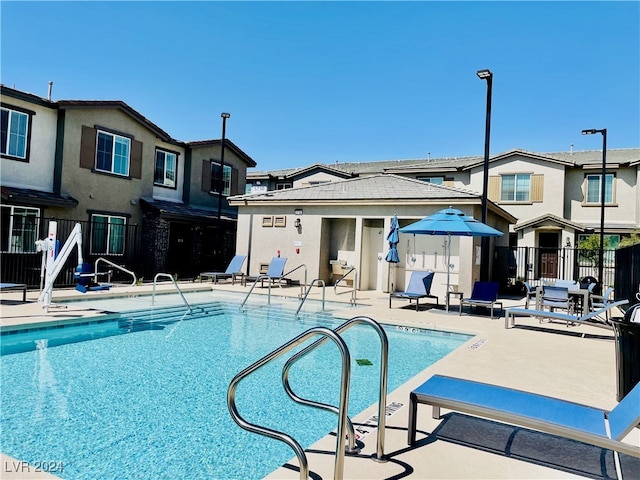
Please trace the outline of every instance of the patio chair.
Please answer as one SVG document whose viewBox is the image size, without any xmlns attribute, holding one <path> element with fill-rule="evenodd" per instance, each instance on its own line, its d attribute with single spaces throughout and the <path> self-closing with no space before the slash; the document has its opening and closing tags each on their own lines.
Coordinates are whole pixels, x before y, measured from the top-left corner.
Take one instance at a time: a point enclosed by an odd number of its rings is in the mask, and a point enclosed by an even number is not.
<svg viewBox="0 0 640 480">
<path fill-rule="evenodd" d="M 612 296 L 614 291 L 614 287 L 608 287 L 603 295 L 590 295 L 591 303 L 591 311 L 603 308 L 612 303 L 614 303 Z M 606 310 L 605 315 L 605 319 L 606 323 L 609 323 L 610 310 Z"/>
<path fill-rule="evenodd" d="M 536 288 L 531 286 L 529 282 L 523 282 L 524 285 L 526 289 L 525 296 L 525 308 L 529 308 L 529 306 L 531 299 L 535 299 L 537 296 L 537 292 Z"/>
<path fill-rule="evenodd" d="M 540 306 L 543 311 L 546 308 L 553 312 L 558 308 L 566 310 L 568 314 L 573 312 L 573 303 L 570 295 L 569 294 L 569 288 L 565 286 L 544 286 L 542 292 L 540 303 Z"/>
<path fill-rule="evenodd" d="M 419 311 L 419 298 L 432 298 L 436 300 L 436 304 L 439 305 L 438 297 L 430 293 L 431 286 L 433 281 L 434 273 L 432 272 L 418 271 L 412 271 L 408 285 L 405 291 L 399 292 L 391 292 L 389 296 L 389 308 L 391 308 L 391 302 L 392 298 L 396 298 L 409 299 L 410 303 L 414 300 L 416 301 L 416 311 Z"/>
<path fill-rule="evenodd" d="M 210 277 L 212 278 L 213 283 L 217 283 L 218 280 L 231 278 L 232 282 L 232 285 L 235 284 L 236 277 L 240 277 L 242 284 L 242 277 L 244 276 L 244 272 L 241 271 L 247 255 L 235 255 L 230 262 L 226 268 L 225 272 L 204 272 L 200 274 L 201 282 L 203 278 Z"/>
<path fill-rule="evenodd" d="M 280 287 L 283 280 L 287 281 L 283 277 L 285 265 L 287 261 L 287 257 L 273 257 L 269 264 L 267 272 L 254 277 L 245 277 L 244 284 L 246 285 L 247 281 L 251 281 L 255 283 L 260 280 L 261 284 L 261 287 L 264 287 L 264 282 L 268 281 L 270 285 L 277 283 Z"/>
<path fill-rule="evenodd" d="M 463 306 L 466 305 L 473 306 L 490 307 L 491 314 L 491 318 L 493 318 L 494 308 L 495 305 L 500 305 L 501 310 L 503 306 L 502 302 L 498 301 L 497 298 L 499 288 L 499 284 L 496 282 L 492 282 L 476 281 L 474 284 L 471 297 L 467 298 L 462 298 L 460 301 L 460 306 L 459 315 L 461 315 Z"/>
<path fill-rule="evenodd" d="M 410 393 L 408 428 L 408 444 L 414 447 L 416 440 L 417 404 L 433 405 L 433 419 L 441 419 L 440 408 L 461 412 L 566 438 L 640 458 L 640 449 L 635 445 L 622 441 L 629 432 L 640 423 L 640 382 L 612 410 L 608 411 L 555 398 L 499 386 L 446 376 L 435 375 Z"/>
</svg>

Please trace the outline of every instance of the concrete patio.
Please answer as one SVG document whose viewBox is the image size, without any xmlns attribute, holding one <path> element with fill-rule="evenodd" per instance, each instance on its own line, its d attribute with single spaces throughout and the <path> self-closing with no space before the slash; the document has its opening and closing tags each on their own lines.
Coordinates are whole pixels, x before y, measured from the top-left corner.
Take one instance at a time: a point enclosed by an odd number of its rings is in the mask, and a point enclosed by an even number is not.
<svg viewBox="0 0 640 480">
<path fill-rule="evenodd" d="M 373 291 L 362 291 L 357 293 L 358 315 L 368 316 L 380 322 L 416 328 L 468 333 L 474 335 L 471 340 L 388 395 L 387 404 L 402 404 L 387 417 L 384 451 L 389 461 L 380 464 L 369 457 L 376 452 L 376 429 L 363 438 L 364 446 L 359 456 L 345 458 L 344 479 L 510 479 L 615 478 L 611 454 L 601 456 L 604 450 L 561 439 L 443 410 L 444 420 L 432 420 L 430 406 L 418 406 L 418 444 L 411 449 L 407 444 L 407 421 L 409 392 L 436 373 L 515 388 L 559 398 L 603 409 L 612 409 L 616 404 L 616 369 L 613 332 L 584 325 L 567 327 L 564 322 L 543 322 L 530 318 L 519 318 L 516 328 L 504 329 L 504 317 L 491 319 L 486 312 L 466 309 L 460 317 L 456 299 L 449 313 L 426 302 L 418 312 L 407 302 L 395 301 L 391 310 L 388 306 L 388 295 Z M 21 328 L 26 324 L 48 324 L 102 314 L 80 304 L 46 313 L 36 301 L 38 292 L 30 291 L 24 304 L 21 292 L 2 292 L 0 319 L 2 329 Z M 334 478 L 335 436 L 328 435 L 307 451 L 312 478 Z M 44 473 L 11 470 L 18 462 L 3 455 L 2 479 L 54 478 Z M 249 286 L 189 282 L 180 284 L 182 291 L 211 290 L 214 298 L 216 290 L 249 291 Z M 151 286 L 117 287 L 108 292 L 86 293 L 99 297 L 150 293 Z M 299 479 L 297 459 L 293 458 L 288 465 L 273 472 L 267 479 Z M 640 461 L 627 457 L 623 459 L 624 478 L 640 478 Z M 54 290 L 54 301 L 81 296 L 74 290 Z M 352 420 L 361 424 L 377 413 L 377 407 L 373 405 Z M 297 296 L 301 290 L 297 287 L 275 288 L 271 294 Z M 640 448 L 640 431 L 637 427 L 624 440 Z M 326 291 L 327 300 L 346 302 L 348 295 L 336 296 L 331 286 Z M 337 315 L 346 318 L 354 317 L 354 310 L 347 305 Z M 522 299 L 504 299 L 505 308 L 523 303 Z M 174 288 L 166 284 L 159 286 L 159 291 Z M 309 298 L 320 298 L 317 290 Z"/>
</svg>

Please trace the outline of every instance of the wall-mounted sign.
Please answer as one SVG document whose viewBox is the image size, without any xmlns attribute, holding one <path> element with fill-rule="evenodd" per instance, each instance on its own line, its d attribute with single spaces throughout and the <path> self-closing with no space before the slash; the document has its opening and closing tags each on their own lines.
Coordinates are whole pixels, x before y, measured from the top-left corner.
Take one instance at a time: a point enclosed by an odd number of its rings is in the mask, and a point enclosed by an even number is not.
<svg viewBox="0 0 640 480">
<path fill-rule="evenodd" d="M 303 209 L 295 209 L 294 212 L 295 215 L 302 215 L 303 213 Z"/>
</svg>

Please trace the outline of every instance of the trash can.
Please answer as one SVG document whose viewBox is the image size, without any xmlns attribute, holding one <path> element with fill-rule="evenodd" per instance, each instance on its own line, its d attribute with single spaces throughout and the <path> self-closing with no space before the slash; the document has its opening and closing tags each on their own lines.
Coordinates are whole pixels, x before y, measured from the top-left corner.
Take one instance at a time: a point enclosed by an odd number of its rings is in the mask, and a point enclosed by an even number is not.
<svg viewBox="0 0 640 480">
<path fill-rule="evenodd" d="M 616 358 L 617 382 L 617 400 L 620 401 L 640 381 L 640 304 L 636 304 L 626 311 L 624 317 L 611 318 L 611 322 L 613 326 L 615 334 Z"/>
</svg>

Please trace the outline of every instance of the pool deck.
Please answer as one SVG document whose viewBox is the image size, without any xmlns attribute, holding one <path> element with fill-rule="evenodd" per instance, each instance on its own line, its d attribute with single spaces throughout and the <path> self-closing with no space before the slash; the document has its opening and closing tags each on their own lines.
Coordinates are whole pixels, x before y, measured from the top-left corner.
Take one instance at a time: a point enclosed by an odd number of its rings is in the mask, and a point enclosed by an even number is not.
<svg viewBox="0 0 640 480">
<path fill-rule="evenodd" d="M 388 395 L 387 404 L 394 402 L 403 405 L 387 417 L 384 450 L 389 461 L 380 464 L 369 457 L 376 452 L 376 428 L 363 439 L 365 445 L 359 456 L 346 456 L 343 479 L 535 479 L 590 478 L 601 475 L 600 449 L 575 451 L 575 443 L 454 413 L 441 420 L 431 419 L 431 406 L 418 406 L 418 442 L 415 447 L 407 446 L 408 394 L 434 374 L 448 375 L 530 391 L 603 409 L 612 409 L 616 404 L 616 370 L 613 332 L 585 325 L 567 327 L 563 322 L 540 322 L 535 318 L 521 317 L 516 328 L 504 329 L 504 316 L 492 319 L 481 310 L 458 313 L 458 301 L 453 299 L 451 313 L 434 307 L 432 300 L 426 299 L 419 312 L 407 302 L 395 299 L 390 310 L 387 293 L 362 291 L 356 296 L 361 307 L 356 310 L 347 306 L 336 315 L 346 318 L 364 314 L 380 322 L 416 328 L 458 332 L 475 335 L 471 340 Z M 63 322 L 83 320 L 105 312 L 87 308 L 82 303 L 65 308 L 53 308 L 47 314 L 37 302 L 38 291 L 28 291 L 26 303 L 22 301 L 22 292 L 2 292 L 0 299 L 0 325 L 3 329 L 24 328 L 28 324 L 48 325 Z M 334 478 L 335 437 L 329 435 L 307 450 L 311 478 Z M 115 296 L 151 293 L 151 286 L 117 287 L 108 292 L 91 292 L 83 295 L 74 290 L 54 290 L 54 302 L 62 299 Z M 35 472 L 15 459 L 2 455 L 1 479 L 57 478 L 44 472 Z M 250 289 L 241 285 L 181 282 L 182 291 L 201 290 L 226 290 L 245 292 Z M 267 479 L 299 479 L 298 461 L 293 457 L 288 467 L 275 470 Z M 378 411 L 376 406 L 372 406 L 353 419 L 354 424 L 363 424 Z M 326 301 L 348 302 L 348 295 L 335 295 L 333 287 L 326 287 Z M 299 286 L 272 290 L 273 295 L 298 296 Z M 640 463 L 633 459 L 627 472 L 627 478 L 640 478 Z M 640 429 L 635 428 L 624 441 L 640 447 Z M 524 304 L 522 299 L 504 299 L 504 307 Z M 173 289 L 172 284 L 158 286 L 158 292 Z M 308 298 L 319 299 L 320 292 L 315 290 Z M 613 478 L 616 472 L 607 471 Z"/>
</svg>

